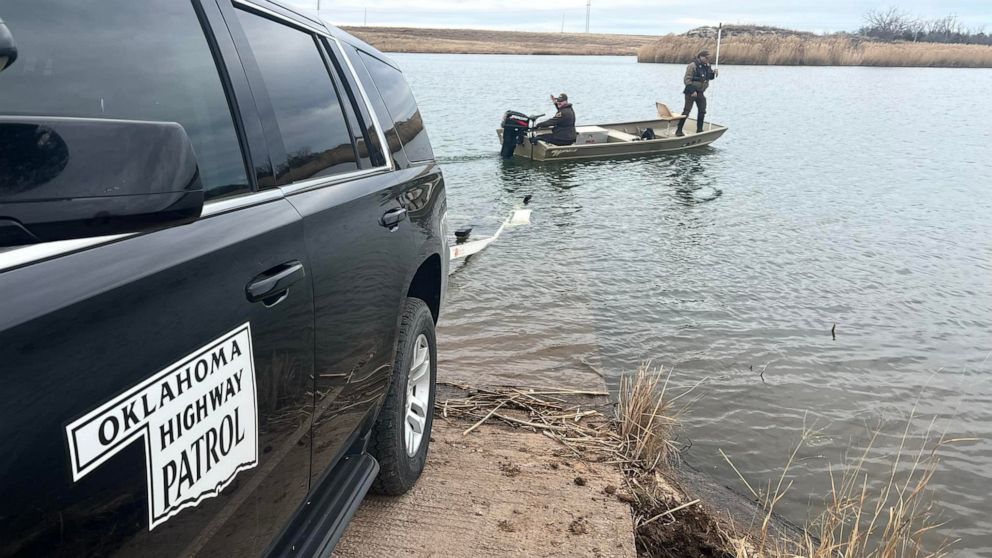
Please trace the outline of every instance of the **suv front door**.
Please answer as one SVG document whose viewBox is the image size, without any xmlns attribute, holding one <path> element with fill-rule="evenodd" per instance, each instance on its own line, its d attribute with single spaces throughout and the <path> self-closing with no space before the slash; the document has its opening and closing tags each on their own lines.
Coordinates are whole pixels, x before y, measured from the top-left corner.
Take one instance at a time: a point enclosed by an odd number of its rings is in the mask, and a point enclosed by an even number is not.
<svg viewBox="0 0 992 558">
<path fill-rule="evenodd" d="M 269 162 L 252 137 L 261 127 L 244 76 L 216 4 L 211 0 L 189 2 L 113 0 L 82 4 L 71 0 L 10 0 L 3 2 L 3 18 L 19 42 L 19 61 L 0 75 L 0 113 L 180 122 L 192 140 L 209 200 L 202 218 L 191 224 L 140 235 L 22 247 L 0 252 L 0 288 L 8 295 L 0 308 L 0 378 L 4 403 L 0 410 L 0 493 L 0 555 L 259 555 L 303 502 L 309 488 L 313 358 L 313 300 L 301 216 L 278 191 L 258 192 L 256 173 L 265 179 Z"/>
<path fill-rule="evenodd" d="M 275 9 L 263 13 L 247 6 L 235 8 L 231 14 L 243 36 L 242 52 L 256 99 L 268 99 L 272 117 L 267 136 L 271 152 L 285 152 L 285 157 L 274 156 L 280 188 L 303 217 L 307 248 L 313 268 L 312 279 L 315 303 L 315 407 L 312 483 L 316 484 L 364 429 L 362 419 L 369 418 L 382 400 L 391 373 L 400 314 L 415 258 L 411 222 L 406 218 L 405 195 L 416 187 L 417 169 L 392 173 L 382 153 L 360 153 L 353 138 L 360 138 L 374 150 L 382 143 L 366 137 L 368 127 L 358 124 L 354 92 L 346 90 L 326 48 L 326 38 L 288 18 L 277 17 Z M 385 222 L 386 216 L 396 216 L 396 223 Z"/>
</svg>

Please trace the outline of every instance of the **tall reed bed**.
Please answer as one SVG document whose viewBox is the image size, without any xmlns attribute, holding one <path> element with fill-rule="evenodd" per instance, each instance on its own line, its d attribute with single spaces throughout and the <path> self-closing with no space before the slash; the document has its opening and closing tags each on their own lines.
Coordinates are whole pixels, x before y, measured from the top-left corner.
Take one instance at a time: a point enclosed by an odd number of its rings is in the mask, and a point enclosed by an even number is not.
<svg viewBox="0 0 992 558">
<path fill-rule="evenodd" d="M 845 36 L 806 37 L 790 36 L 742 36 L 726 39 L 721 46 L 721 63 L 748 65 L 932 67 L 992 68 L 992 46 L 951 44 L 867 41 Z M 638 61 L 652 63 L 689 63 L 700 50 L 708 49 L 715 54 L 715 41 L 711 39 L 670 35 L 642 47 L 638 52 Z"/>
</svg>

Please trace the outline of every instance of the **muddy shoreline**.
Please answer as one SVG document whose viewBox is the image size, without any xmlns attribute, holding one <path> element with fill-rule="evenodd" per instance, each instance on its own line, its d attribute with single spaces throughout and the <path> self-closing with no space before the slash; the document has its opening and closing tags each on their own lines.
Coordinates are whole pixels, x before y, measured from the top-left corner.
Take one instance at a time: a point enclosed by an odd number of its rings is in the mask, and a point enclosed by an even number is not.
<svg viewBox="0 0 992 558">
<path fill-rule="evenodd" d="M 419 556 L 446 555 L 491 556 L 522 553 L 538 556 L 571 555 L 677 557 L 733 557 L 728 541 L 752 535 L 766 514 L 751 500 L 679 462 L 661 465 L 642 475 L 593 443 L 579 443 L 574 431 L 562 432 L 574 421 L 590 432 L 602 431 L 609 440 L 616 440 L 617 405 L 604 390 L 558 390 L 440 384 L 438 388 L 432 446 L 425 476 L 410 495 L 396 499 L 369 497 L 336 551 L 338 557 L 357 557 L 390 554 Z M 524 399 L 528 407 L 555 406 L 541 416 L 528 416 L 499 398 Z M 802 531 L 784 521 L 776 521 L 772 531 L 778 536 L 796 536 Z M 433 517 L 431 524 L 418 527 L 424 513 Z"/>
</svg>

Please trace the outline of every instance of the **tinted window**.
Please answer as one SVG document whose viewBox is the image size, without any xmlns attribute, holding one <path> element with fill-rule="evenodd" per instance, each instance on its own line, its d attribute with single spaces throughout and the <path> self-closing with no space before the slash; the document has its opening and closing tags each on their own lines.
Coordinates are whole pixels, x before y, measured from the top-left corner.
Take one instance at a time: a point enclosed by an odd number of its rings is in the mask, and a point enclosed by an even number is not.
<svg viewBox="0 0 992 558">
<path fill-rule="evenodd" d="M 373 120 L 370 116 L 370 121 L 377 121 L 383 127 L 383 134 L 386 140 L 388 151 L 392 158 L 395 165 L 401 168 L 408 165 L 406 157 L 403 153 L 403 146 L 397 134 L 393 123 L 371 76 L 360 56 L 359 51 L 352 46 L 345 44 L 347 55 L 352 62 L 356 73 L 368 97 L 377 118 Z"/>
<path fill-rule="evenodd" d="M 329 41 L 324 41 L 326 50 L 335 69 L 333 74 L 338 91 L 345 92 L 349 102 L 342 102 L 345 110 L 355 141 L 362 168 L 369 168 L 386 166 L 387 162 L 383 154 L 376 127 L 358 88 L 355 78 L 347 67 L 344 56 L 337 47 L 337 43 Z M 345 94 L 340 98 L 345 101 Z"/>
<path fill-rule="evenodd" d="M 272 105 L 286 151 L 287 161 L 277 169 L 281 184 L 357 170 L 356 156 L 350 132 L 347 125 L 330 75 L 312 35 L 248 12 L 237 11 L 259 68 Z"/>
<path fill-rule="evenodd" d="M 377 89 L 387 108 L 401 142 L 403 143 L 407 157 L 412 161 L 423 161 L 433 159 L 433 152 L 414 97 L 402 73 L 393 67 L 363 52 L 361 57 L 370 73 Z"/>
<path fill-rule="evenodd" d="M 193 143 L 208 199 L 249 190 L 244 161 L 228 103 L 202 28 L 191 3 L 168 0 L 101 0 L 96 3 L 76 0 L 2 0 L 0 14 L 17 42 L 20 58 L 0 75 L 0 113 L 10 115 L 59 116 L 177 122 L 183 126 Z"/>
</svg>

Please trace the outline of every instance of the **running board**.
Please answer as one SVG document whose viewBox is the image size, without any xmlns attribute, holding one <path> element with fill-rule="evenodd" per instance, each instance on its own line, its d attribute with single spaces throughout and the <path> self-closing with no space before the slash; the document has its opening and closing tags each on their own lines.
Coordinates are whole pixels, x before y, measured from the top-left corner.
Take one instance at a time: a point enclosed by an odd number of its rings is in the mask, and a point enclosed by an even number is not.
<svg viewBox="0 0 992 558">
<path fill-rule="evenodd" d="M 269 551 L 269 557 L 329 556 L 369 490 L 379 471 L 379 463 L 367 453 L 346 455 L 330 474 L 329 473 L 281 538 Z"/>
</svg>

